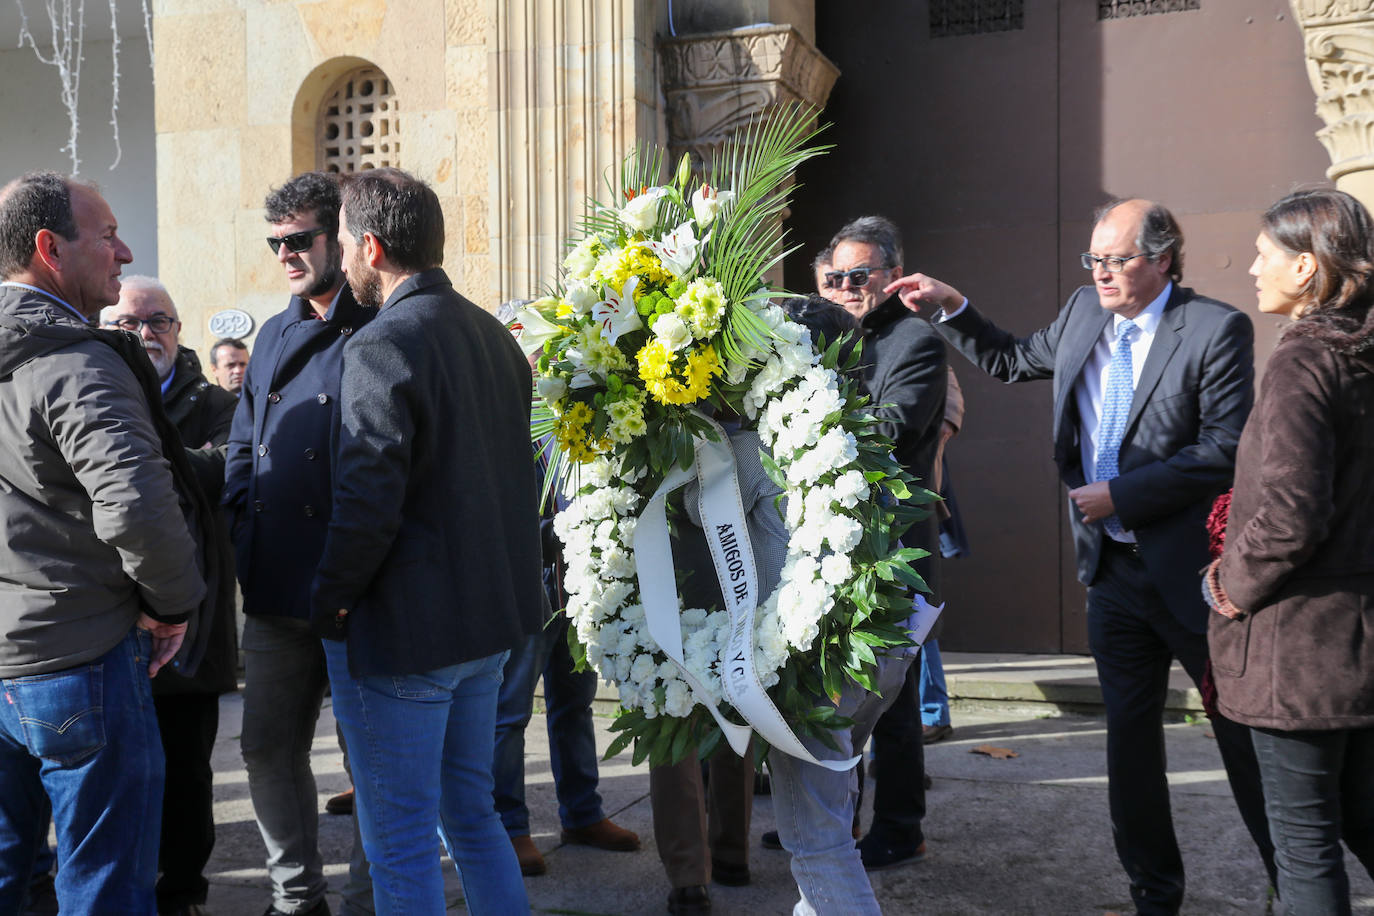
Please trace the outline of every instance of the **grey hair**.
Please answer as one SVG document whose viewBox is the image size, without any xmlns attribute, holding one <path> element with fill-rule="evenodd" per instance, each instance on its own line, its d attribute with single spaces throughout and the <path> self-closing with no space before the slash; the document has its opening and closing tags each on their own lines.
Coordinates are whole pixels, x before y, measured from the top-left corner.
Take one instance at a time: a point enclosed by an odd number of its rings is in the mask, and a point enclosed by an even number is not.
<svg viewBox="0 0 1374 916">
<path fill-rule="evenodd" d="M 171 311 L 172 317 L 179 319 L 179 313 L 173 299 L 164 284 L 155 277 L 144 275 L 135 274 L 121 277 L 121 290 L 136 291 L 154 291 L 161 294 Z"/>
<path fill-rule="evenodd" d="M 1169 274 L 1175 283 L 1181 283 L 1183 274 L 1183 232 L 1171 212 L 1163 205 L 1147 200 L 1148 206 L 1143 214 L 1135 242 L 1138 250 L 1152 262 L 1157 262 L 1166 254 L 1171 255 Z M 1125 199 L 1116 199 L 1098 208 L 1094 215 L 1094 228 L 1113 210 L 1129 200 Z"/>
<path fill-rule="evenodd" d="M 900 232 L 895 224 L 884 216 L 870 215 L 855 219 L 840 229 L 832 239 L 829 246 L 832 251 L 843 241 L 874 245 L 880 249 L 886 264 L 881 266 L 890 268 L 903 265 L 903 252 Z M 880 265 L 869 265 L 876 268 Z"/>
</svg>

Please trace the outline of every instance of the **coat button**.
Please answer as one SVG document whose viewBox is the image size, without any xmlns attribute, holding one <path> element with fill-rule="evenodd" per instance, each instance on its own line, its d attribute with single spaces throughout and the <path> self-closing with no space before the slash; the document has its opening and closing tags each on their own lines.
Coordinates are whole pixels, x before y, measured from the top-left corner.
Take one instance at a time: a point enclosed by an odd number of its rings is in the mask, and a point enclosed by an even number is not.
<svg viewBox="0 0 1374 916">
<path fill-rule="evenodd" d="M 281 393 L 274 391 L 269 394 L 267 399 L 270 403 L 275 404 L 279 403 L 281 399 Z"/>
<path fill-rule="evenodd" d="M 316 451 L 312 448 L 307 448 L 304 452 L 304 456 L 306 460 L 314 460 L 316 457 Z"/>
<path fill-rule="evenodd" d="M 305 505 L 303 509 L 303 513 L 305 517 L 309 518 L 313 518 L 315 514 L 315 511 L 313 507 L 309 505 Z"/>
<path fill-rule="evenodd" d="M 253 508 L 254 512 L 259 513 L 265 510 L 265 504 L 260 500 L 255 500 L 253 503 Z"/>
<path fill-rule="evenodd" d="M 258 448 L 257 452 L 259 456 L 266 456 L 268 453 L 268 447 L 264 444 L 260 444 Z"/>
<path fill-rule="evenodd" d="M 328 395 L 324 393 L 317 394 L 317 399 L 318 403 L 322 405 L 327 403 L 329 399 Z"/>
</svg>

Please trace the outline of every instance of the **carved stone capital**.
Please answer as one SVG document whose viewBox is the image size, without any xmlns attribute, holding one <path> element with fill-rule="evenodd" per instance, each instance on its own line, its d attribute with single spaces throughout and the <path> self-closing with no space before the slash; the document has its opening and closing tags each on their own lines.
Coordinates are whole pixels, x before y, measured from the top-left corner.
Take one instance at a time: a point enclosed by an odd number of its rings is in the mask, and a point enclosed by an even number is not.
<svg viewBox="0 0 1374 916">
<path fill-rule="evenodd" d="M 736 130 L 771 106 L 798 101 L 822 108 L 840 71 L 791 25 L 763 25 L 659 40 L 670 149 L 674 158 L 689 150 L 698 165 L 708 165 L 721 144 Z"/>
<path fill-rule="evenodd" d="M 1291 0 L 1294 13 L 1303 29 L 1313 26 L 1330 25 L 1354 22 L 1367 22 L 1374 17 L 1374 0 Z"/>
<path fill-rule="evenodd" d="M 1326 174 L 1344 188 L 1346 176 L 1374 169 L 1374 0 L 1292 0 L 1295 12 L 1302 24 L 1308 74 L 1316 96 L 1316 111 L 1326 125 L 1315 134 L 1326 148 L 1333 163 Z"/>
</svg>

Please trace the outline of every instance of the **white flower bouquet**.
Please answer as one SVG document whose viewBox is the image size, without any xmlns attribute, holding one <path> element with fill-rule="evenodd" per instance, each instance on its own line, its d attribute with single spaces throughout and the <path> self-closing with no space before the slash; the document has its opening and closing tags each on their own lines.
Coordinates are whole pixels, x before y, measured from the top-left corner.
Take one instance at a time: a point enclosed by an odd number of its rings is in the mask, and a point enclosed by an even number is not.
<svg viewBox="0 0 1374 916">
<path fill-rule="evenodd" d="M 856 346 L 845 357 L 838 341 L 820 343 L 771 302 L 785 294 L 768 288 L 762 278 L 785 254 L 780 223 L 787 185 L 797 165 L 823 150 L 812 145 L 814 112 L 791 106 L 741 132 L 704 183 L 694 179 L 686 157 L 671 182 L 660 185 L 662 151 L 632 156 L 623 169 L 614 207 L 593 205 L 581 239 L 571 246 L 557 290 L 516 313 L 522 347 L 539 360 L 533 435 L 555 440 L 554 478 L 571 501 L 556 517 L 555 530 L 565 545 L 567 606 L 575 652 L 618 688 L 622 707 L 610 755 L 635 742 L 634 761 L 676 762 L 693 746 L 707 756 L 724 736 L 739 750 L 753 729 L 768 744 L 796 754 L 795 736 L 816 735 L 829 744 L 829 732 L 846 724 L 821 697 L 836 697 L 849 681 L 872 688 L 877 653 L 911 644 L 902 624 L 911 611 L 909 588 L 926 588 L 909 564 L 927 552 L 902 547 L 897 537 L 935 497 L 912 482 L 892 459 L 864 397 L 845 373 L 861 356 Z M 789 544 L 780 582 L 767 596 L 726 582 L 752 575 L 752 557 L 725 538 L 716 567 L 728 607 L 682 608 L 669 560 L 657 567 L 650 546 L 663 540 L 665 492 L 707 465 L 703 450 L 724 439 L 711 416 L 734 416 L 761 436 L 763 468 L 783 492 Z"/>
</svg>

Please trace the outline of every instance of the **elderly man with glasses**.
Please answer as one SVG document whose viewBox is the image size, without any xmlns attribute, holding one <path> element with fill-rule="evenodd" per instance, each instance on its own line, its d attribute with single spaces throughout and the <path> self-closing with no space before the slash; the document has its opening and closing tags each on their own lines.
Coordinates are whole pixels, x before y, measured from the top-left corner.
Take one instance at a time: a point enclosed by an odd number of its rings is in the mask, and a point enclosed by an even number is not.
<svg viewBox="0 0 1374 916">
<path fill-rule="evenodd" d="M 1238 438 L 1252 402 L 1253 330 L 1248 316 L 1181 285 L 1183 233 L 1167 208 L 1146 200 L 1114 201 L 1098 211 L 1083 264 L 1093 282 L 1078 288 L 1052 324 L 1021 339 L 996 326 L 952 286 L 919 273 L 888 285 L 909 307 L 936 306 L 936 327 L 965 356 L 1002 382 L 1053 380 L 1053 452 L 1068 493 L 1079 579 L 1087 588 L 1087 628 L 1106 707 L 1109 806 L 1116 846 L 1139 914 L 1178 913 L 1185 892 L 1183 863 L 1171 819 L 1162 724 L 1171 662 L 1176 658 L 1200 687 L 1207 658 L 1207 608 L 1201 596 L 1199 570 L 1210 560 L 1205 523 L 1215 497 L 1231 484 Z M 1255 754 L 1246 729 L 1216 714 L 1211 723 L 1238 807 L 1273 879 L 1273 860 Z"/>
<path fill-rule="evenodd" d="M 242 747 L 256 818 L 265 846 L 274 899 L 266 914 L 328 915 L 318 836 L 318 803 L 309 754 L 327 682 L 323 650 L 309 628 L 309 587 L 323 548 L 332 505 L 333 439 L 340 427 L 339 395 L 344 344 L 375 315 L 375 310 L 358 304 L 344 278 L 337 235 L 340 199 L 336 176 L 310 171 L 294 177 L 266 197 L 267 244 L 284 273 L 292 297 L 284 310 L 266 321 L 256 337 L 256 351 L 247 368 L 230 439 L 224 499 L 236 518 L 233 531 L 246 617 L 243 638 L 245 665 Z M 372 894 L 355 822 L 355 848 L 343 904 L 344 914 L 370 913 Z"/>
<path fill-rule="evenodd" d="M 166 763 L 157 901 L 160 914 L 196 914 L 206 901 L 208 882 L 203 873 L 214 846 L 213 775 L 210 761 L 219 723 L 219 696 L 236 689 L 237 641 L 234 581 L 228 570 L 231 553 L 225 526 L 216 523 L 214 549 L 220 554 L 226 573 L 218 579 L 210 619 L 202 618 L 200 631 L 205 650 L 197 671 L 188 678 L 169 665 L 152 681 L 153 695 Z M 237 400 L 205 378 L 195 352 L 179 345 L 180 322 L 175 304 L 163 284 L 151 277 L 136 275 L 123 278 L 118 303 L 101 309 L 100 325 L 136 334 L 159 379 L 164 410 L 176 428 L 202 491 L 217 506 L 222 490 L 225 449 Z"/>
</svg>

